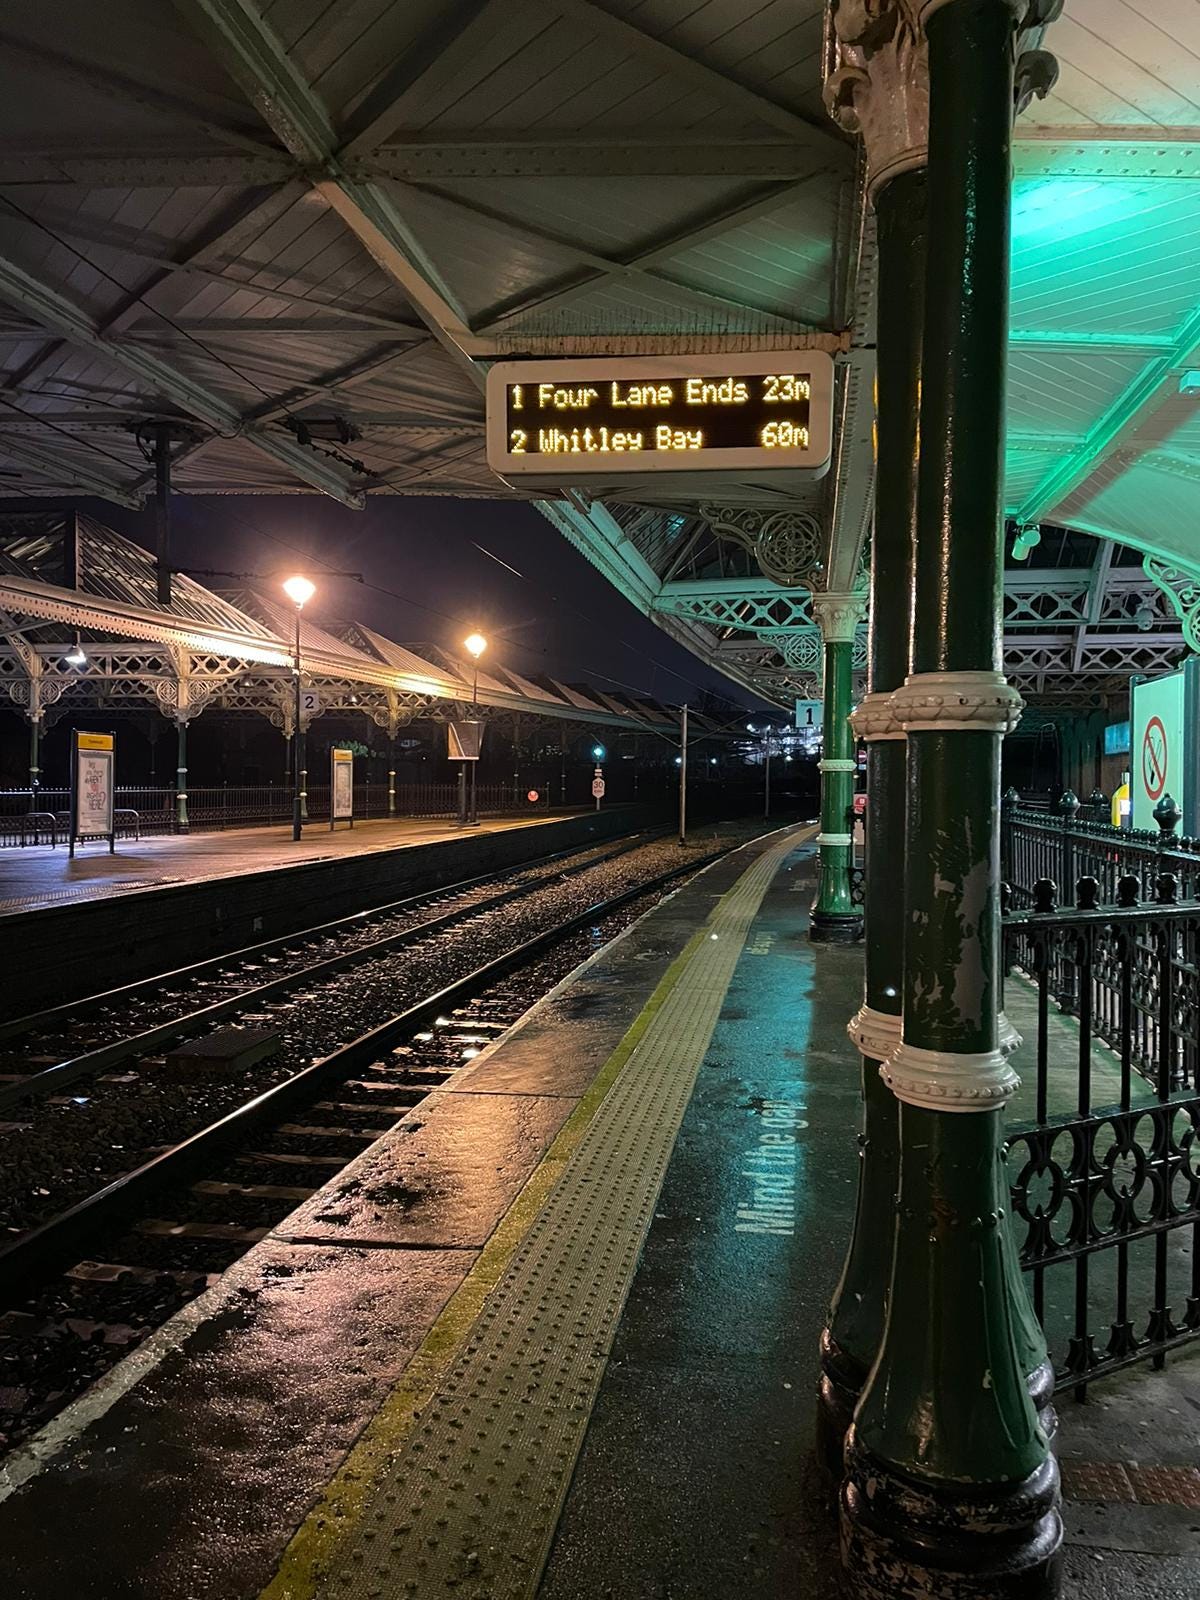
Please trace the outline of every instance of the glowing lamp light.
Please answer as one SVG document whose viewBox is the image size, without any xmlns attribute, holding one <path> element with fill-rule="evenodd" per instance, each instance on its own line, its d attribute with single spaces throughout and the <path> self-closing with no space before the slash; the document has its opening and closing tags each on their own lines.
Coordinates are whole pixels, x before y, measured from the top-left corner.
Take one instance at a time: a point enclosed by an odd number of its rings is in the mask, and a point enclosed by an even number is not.
<svg viewBox="0 0 1200 1600">
<path fill-rule="evenodd" d="M 77 635 L 73 648 L 64 657 L 65 662 L 73 666 L 83 666 L 87 664 L 87 655 L 83 647 L 79 636 Z"/>
<path fill-rule="evenodd" d="M 603 761 L 606 754 L 606 748 L 601 744 L 595 744 L 592 749 L 592 755 L 594 760 L 598 762 Z"/>
<path fill-rule="evenodd" d="M 315 585 L 308 579 L 300 575 L 294 575 L 285 580 L 282 586 L 284 592 L 297 608 L 301 608 L 311 599 L 315 592 Z"/>
<path fill-rule="evenodd" d="M 479 632 L 473 632 L 464 641 L 464 647 L 477 661 L 487 648 L 487 640 Z"/>
</svg>

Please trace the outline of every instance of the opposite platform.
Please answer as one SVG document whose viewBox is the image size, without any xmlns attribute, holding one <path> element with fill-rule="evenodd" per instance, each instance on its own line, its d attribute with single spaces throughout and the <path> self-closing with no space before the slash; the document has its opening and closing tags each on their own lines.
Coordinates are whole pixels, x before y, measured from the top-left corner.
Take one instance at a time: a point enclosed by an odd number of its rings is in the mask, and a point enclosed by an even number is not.
<svg viewBox="0 0 1200 1600">
<path fill-rule="evenodd" d="M 0 964 L 0 1019 L 124 983 L 425 891 L 638 830 L 654 818 L 644 807 L 615 806 L 565 815 L 490 819 L 477 828 L 459 829 L 456 824 L 396 819 L 335 832 L 313 823 L 299 843 L 277 828 L 126 842 L 117 856 L 91 852 L 70 861 L 63 850 L 13 848 L 0 855 L 0 930 L 20 960 Z"/>
</svg>

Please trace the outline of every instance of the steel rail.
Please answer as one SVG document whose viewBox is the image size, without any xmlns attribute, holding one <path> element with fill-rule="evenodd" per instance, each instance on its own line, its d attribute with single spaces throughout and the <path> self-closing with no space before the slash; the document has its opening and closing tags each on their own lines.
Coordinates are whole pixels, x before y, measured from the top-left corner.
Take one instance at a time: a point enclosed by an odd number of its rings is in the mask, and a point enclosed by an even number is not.
<svg viewBox="0 0 1200 1600">
<path fill-rule="evenodd" d="M 451 910 L 416 925 L 309 964 L 126 1037 L 46 1067 L 17 1082 L 0 1085 L 0 1109 L 31 1099 L 41 1099 L 84 1077 L 88 1077 L 175 1039 L 188 1035 L 312 981 L 317 981 L 418 941 L 479 913 L 490 911 L 638 849 L 645 840 L 639 839 L 566 867 L 549 878 L 536 878 L 490 897 Z M 185 968 L 150 983 L 154 987 L 194 978 L 196 969 Z M 324 927 L 333 929 L 356 923 L 362 926 L 363 912 Z M 113 1004 L 124 991 L 110 991 L 105 1003 Z M 393 915 L 411 903 L 403 900 L 392 905 Z M 224 959 L 225 963 L 246 957 L 243 951 Z M 453 892 L 439 889 L 438 896 Z M 492 876 L 512 876 L 511 871 Z"/>
<path fill-rule="evenodd" d="M 350 1074 L 361 1064 L 376 1059 L 398 1037 L 412 1032 L 463 1000 L 544 953 L 557 942 L 680 877 L 700 871 L 739 847 L 734 844 L 681 864 L 578 912 L 518 945 L 267 1090 L 35 1228 L 0 1248 L 0 1304 L 9 1303 L 78 1258 L 86 1242 L 103 1228 L 121 1223 L 149 1194 L 170 1183 L 182 1180 L 217 1151 L 224 1151 L 248 1131 L 334 1078 Z"/>
<path fill-rule="evenodd" d="M 300 929 L 157 974 L 21 1016 L 0 1021 L 0 1042 L 94 1010 L 131 1001 L 142 993 L 179 982 L 191 981 L 232 963 L 259 958 L 318 937 L 360 925 L 369 920 L 400 914 L 432 899 L 463 893 L 488 882 L 576 856 L 587 850 L 599 848 L 599 843 L 577 845 L 446 885 L 432 887 L 403 898 Z M 630 848 L 671 832 L 669 828 L 644 829 L 624 838 Z"/>
</svg>

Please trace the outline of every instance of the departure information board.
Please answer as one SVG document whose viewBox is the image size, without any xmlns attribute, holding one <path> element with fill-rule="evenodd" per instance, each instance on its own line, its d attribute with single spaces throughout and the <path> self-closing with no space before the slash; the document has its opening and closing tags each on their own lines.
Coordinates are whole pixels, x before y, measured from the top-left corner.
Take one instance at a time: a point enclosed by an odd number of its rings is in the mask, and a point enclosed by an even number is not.
<svg viewBox="0 0 1200 1600">
<path fill-rule="evenodd" d="M 831 452 L 833 364 L 828 354 L 816 351 L 776 351 L 748 354 L 510 362 L 493 365 L 487 380 L 488 464 L 504 478 L 528 475 L 572 481 L 581 477 L 658 472 L 804 470 L 817 475 L 828 467 Z"/>
</svg>

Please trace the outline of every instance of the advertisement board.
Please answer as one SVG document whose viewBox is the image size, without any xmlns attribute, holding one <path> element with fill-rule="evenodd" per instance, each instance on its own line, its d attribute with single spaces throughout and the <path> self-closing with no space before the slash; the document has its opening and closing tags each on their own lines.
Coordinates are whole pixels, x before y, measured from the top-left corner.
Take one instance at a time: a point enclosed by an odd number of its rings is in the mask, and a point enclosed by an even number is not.
<svg viewBox="0 0 1200 1600">
<path fill-rule="evenodd" d="M 448 758 L 452 761 L 479 761 L 483 728 L 482 720 L 464 719 L 452 719 L 447 723 L 448 743 Z"/>
<path fill-rule="evenodd" d="M 108 839 L 110 854 L 115 850 L 115 735 L 111 733 L 94 733 L 75 730 L 72 737 L 70 855 L 74 854 L 76 843 L 92 839 Z"/>
<path fill-rule="evenodd" d="M 1181 835 L 1194 835 L 1197 829 L 1197 812 L 1200 807 L 1200 784 L 1197 771 L 1198 756 L 1197 717 L 1200 707 L 1197 698 L 1197 671 L 1200 660 L 1192 659 L 1175 672 L 1134 685 L 1132 692 L 1130 755 L 1130 782 L 1133 828 L 1157 831 L 1153 810 L 1166 795 L 1170 795 L 1182 812 Z"/>
<path fill-rule="evenodd" d="M 350 749 L 331 748 L 330 799 L 330 830 L 337 821 L 347 821 L 353 826 L 353 753 Z"/>
</svg>

